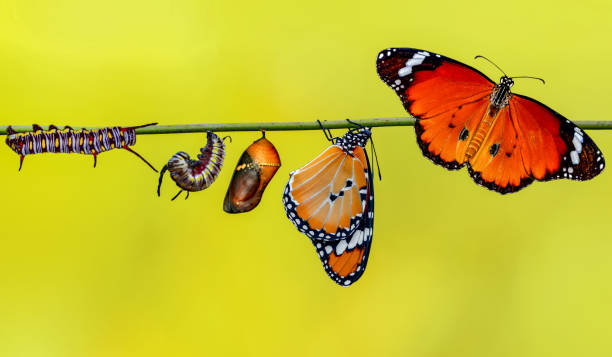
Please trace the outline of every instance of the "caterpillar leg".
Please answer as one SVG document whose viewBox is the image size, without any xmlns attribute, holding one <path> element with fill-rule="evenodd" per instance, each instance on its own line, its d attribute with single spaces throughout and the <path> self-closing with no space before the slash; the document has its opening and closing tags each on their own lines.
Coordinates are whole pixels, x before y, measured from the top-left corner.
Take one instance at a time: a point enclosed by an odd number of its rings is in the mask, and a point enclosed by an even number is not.
<svg viewBox="0 0 612 357">
<path fill-rule="evenodd" d="M 23 162 L 25 156 L 24 155 L 20 155 L 20 160 L 19 171 L 21 171 Z"/>
<path fill-rule="evenodd" d="M 183 191 L 184 190 L 179 190 L 179 192 L 170 200 L 174 201 Z M 187 198 L 188 196 L 189 191 L 187 194 Z"/>
<path fill-rule="evenodd" d="M 185 198 L 186 201 L 188 199 L 189 197 L 190 192 L 188 190 Z"/>
<path fill-rule="evenodd" d="M 156 172 L 158 172 L 158 170 L 154 168 L 152 164 L 151 164 L 139 154 L 133 150 L 131 149 L 126 145 L 125 144 L 122 148 L 127 150 L 128 151 L 132 153 L 138 157 L 143 161 Z"/>
<path fill-rule="evenodd" d="M 37 124 L 33 124 L 32 127 L 34 132 L 40 131 L 44 131 L 44 129 L 40 126 Z"/>
<path fill-rule="evenodd" d="M 93 167 L 95 168 L 97 163 L 97 153 L 93 152 L 94 163 Z"/>
<path fill-rule="evenodd" d="M 164 165 L 160 173 L 158 186 L 157 191 L 158 198 L 160 195 L 160 191 L 162 183 L 163 177 L 168 168 L 168 165 Z"/>
</svg>

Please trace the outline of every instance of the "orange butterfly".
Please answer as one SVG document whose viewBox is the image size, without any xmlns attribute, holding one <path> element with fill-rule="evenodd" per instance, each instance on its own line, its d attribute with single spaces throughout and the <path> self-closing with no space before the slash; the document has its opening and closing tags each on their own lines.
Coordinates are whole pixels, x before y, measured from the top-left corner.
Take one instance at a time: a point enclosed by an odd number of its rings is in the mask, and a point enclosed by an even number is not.
<svg viewBox="0 0 612 357">
<path fill-rule="evenodd" d="M 577 180 L 588 180 L 600 173 L 605 165 L 603 155 L 588 135 L 569 120 L 543 104 L 528 97 L 511 93 L 510 89 L 514 83 L 511 77 L 503 76 L 498 85 L 476 69 L 441 55 L 422 50 L 407 48 L 390 48 L 380 52 L 377 58 L 377 70 L 380 78 L 398 94 L 406 110 L 416 118 L 415 128 L 417 141 L 424 155 L 435 163 L 451 170 L 457 170 L 467 164 L 469 174 L 476 183 L 503 194 L 517 191 L 537 180 L 544 181 L 562 178 Z"/>
<path fill-rule="evenodd" d="M 326 131 L 326 137 L 333 143 L 326 150 L 305 166 L 291 173 L 283 195 L 283 202 L 287 216 L 300 231 L 310 238 L 323 265 L 326 272 L 333 281 L 342 286 L 349 286 L 361 277 L 365 270 L 372 240 L 374 205 L 373 181 L 367 154 L 364 148 L 371 135 L 371 129 L 364 127 L 351 129 L 342 137 L 333 137 Z"/>
</svg>

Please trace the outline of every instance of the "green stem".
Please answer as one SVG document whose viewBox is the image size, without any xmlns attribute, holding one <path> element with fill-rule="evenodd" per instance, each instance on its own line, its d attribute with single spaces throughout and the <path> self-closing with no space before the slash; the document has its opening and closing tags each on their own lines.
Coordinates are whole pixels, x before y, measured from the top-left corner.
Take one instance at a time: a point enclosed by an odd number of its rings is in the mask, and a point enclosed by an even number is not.
<svg viewBox="0 0 612 357">
<path fill-rule="evenodd" d="M 320 127 L 316 120 L 307 122 L 272 122 L 250 123 L 222 123 L 200 124 L 172 125 L 159 125 L 142 128 L 136 130 L 136 134 L 158 134 L 189 133 L 211 131 L 223 132 L 238 131 L 258 131 L 262 130 L 271 131 L 312 130 L 319 130 Z M 413 126 L 415 122 L 414 118 L 410 117 L 397 117 L 393 118 L 351 119 L 352 121 L 361 125 L 371 127 L 398 126 Z M 591 129 L 598 130 L 612 129 L 612 121 L 582 121 L 574 123 L 583 129 Z M 322 121 L 325 128 L 333 129 L 354 127 L 355 126 L 345 120 L 335 120 L 333 121 Z M 11 127 L 17 132 L 27 132 L 32 130 L 32 126 L 17 125 Z M 0 126 L 0 135 L 6 135 L 6 130 L 7 126 Z M 75 130 L 84 128 L 91 129 L 95 127 L 85 127 L 73 126 Z M 45 130 L 49 126 L 43 126 Z"/>
</svg>

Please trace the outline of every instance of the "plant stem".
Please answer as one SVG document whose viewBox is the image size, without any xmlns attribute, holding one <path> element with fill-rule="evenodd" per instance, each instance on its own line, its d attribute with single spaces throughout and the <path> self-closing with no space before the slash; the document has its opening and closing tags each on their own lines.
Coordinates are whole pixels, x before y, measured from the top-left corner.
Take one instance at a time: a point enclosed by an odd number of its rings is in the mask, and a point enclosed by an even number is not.
<svg viewBox="0 0 612 357">
<path fill-rule="evenodd" d="M 262 130 L 271 131 L 314 130 L 321 130 L 317 121 L 310 121 L 308 122 L 272 122 L 250 123 L 221 123 L 199 124 L 173 125 L 159 125 L 136 129 L 136 134 L 159 134 L 190 133 L 210 131 L 224 132 L 237 131 L 258 131 Z M 350 120 L 364 126 L 371 127 L 400 126 L 413 126 L 415 122 L 414 118 L 410 117 L 396 117 L 392 118 L 352 119 Z M 601 130 L 612 129 L 612 121 L 580 121 L 574 123 L 583 129 L 588 129 Z M 348 128 L 355 126 L 345 120 L 335 120 L 333 121 L 322 121 L 324 127 L 329 129 Z M 28 125 L 17 125 L 11 127 L 17 132 L 25 132 L 32 131 L 32 127 Z M 6 135 L 6 130 L 7 126 L 0 126 L 0 135 Z M 95 127 L 88 127 L 72 126 L 75 130 L 84 128 L 91 129 L 95 129 Z M 44 129 L 48 129 L 48 126 L 43 126 Z"/>
</svg>

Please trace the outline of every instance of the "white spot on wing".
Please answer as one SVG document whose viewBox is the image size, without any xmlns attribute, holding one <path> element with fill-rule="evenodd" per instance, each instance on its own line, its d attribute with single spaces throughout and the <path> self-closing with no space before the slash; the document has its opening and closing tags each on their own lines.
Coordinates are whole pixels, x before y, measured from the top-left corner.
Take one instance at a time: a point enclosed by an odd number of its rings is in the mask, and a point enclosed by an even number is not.
<svg viewBox="0 0 612 357">
<path fill-rule="evenodd" d="M 573 165 L 578 165 L 580 162 L 579 156 L 577 152 L 575 151 L 571 151 L 570 153 L 570 157 Z"/>
<path fill-rule="evenodd" d="M 343 254 L 346 249 L 348 245 L 346 241 L 346 240 L 342 239 L 336 246 L 336 249 L 335 254 L 339 256 Z"/>
</svg>

